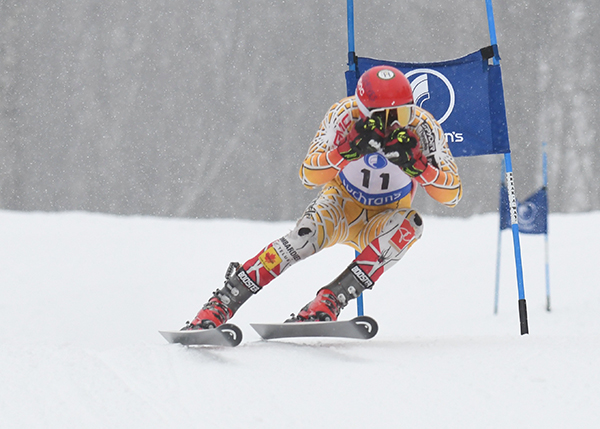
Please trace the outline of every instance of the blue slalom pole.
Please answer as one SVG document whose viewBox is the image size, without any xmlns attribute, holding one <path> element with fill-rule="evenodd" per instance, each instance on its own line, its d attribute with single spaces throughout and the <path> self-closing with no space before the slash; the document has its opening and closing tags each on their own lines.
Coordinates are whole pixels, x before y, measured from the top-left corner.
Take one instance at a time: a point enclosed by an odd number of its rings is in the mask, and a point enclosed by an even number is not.
<svg viewBox="0 0 600 429">
<path fill-rule="evenodd" d="M 348 63 L 350 71 L 356 71 L 355 56 L 355 51 L 354 28 L 354 5 L 353 0 L 347 0 L 347 17 L 348 39 Z"/>
<path fill-rule="evenodd" d="M 348 41 L 348 63 L 350 71 L 356 71 L 355 54 L 354 26 L 354 5 L 353 0 L 347 0 L 347 19 Z M 357 316 L 364 316 L 364 306 L 363 293 L 357 299 Z M 354 254 L 358 257 L 359 253 L 357 250 Z M 349 96 L 353 94 L 347 94 Z"/>
<path fill-rule="evenodd" d="M 544 239 L 545 245 L 545 266 L 546 288 L 546 310 L 551 311 L 550 291 L 549 272 L 549 254 L 548 231 L 548 224 L 547 226 Z M 547 195 L 548 178 L 547 173 L 547 146 L 546 142 L 542 142 L 543 154 L 543 186 Z M 547 208 L 547 214 L 549 211 L 547 206 Z"/>
<path fill-rule="evenodd" d="M 494 297 L 494 314 L 498 314 L 499 290 L 500 277 L 501 261 L 501 249 L 502 227 L 502 214 L 499 217 L 499 225 L 497 241 L 497 247 L 496 270 L 495 288 Z M 499 210 L 502 210 L 502 192 L 500 192 Z M 503 182 L 504 169 L 502 169 L 502 177 L 500 183 L 502 187 Z"/>
<path fill-rule="evenodd" d="M 497 239 L 497 247 L 496 270 L 495 288 L 494 299 L 494 314 L 498 314 L 499 290 L 500 277 L 501 259 L 501 243 L 502 231 L 501 227 L 499 227 Z"/>
<path fill-rule="evenodd" d="M 357 301 L 357 315 L 359 316 L 363 316 L 364 314 L 364 305 L 363 294 L 361 293 L 362 294 L 358 296 Z M 358 256 L 360 252 L 356 251 L 355 251 L 355 256 Z"/>
<path fill-rule="evenodd" d="M 529 334 L 527 315 L 527 310 L 524 289 L 522 263 L 519 232 L 516 193 L 515 191 L 511 156 L 509 152 L 504 155 L 506 184 L 508 189 L 508 193 L 513 241 L 515 258 L 518 293 L 519 301 L 518 299 L 521 335 Z M 492 0 L 486 0 L 486 6 L 491 45 L 497 45 L 497 41 L 493 11 Z M 496 51 L 493 60 L 493 65 L 499 65 L 499 56 Z"/>
<path fill-rule="evenodd" d="M 543 186 L 546 188 L 548 184 L 547 167 L 547 143 L 543 141 L 542 145 L 543 157 L 542 161 L 543 163 Z"/>
<path fill-rule="evenodd" d="M 506 176 L 506 182 L 508 190 L 509 203 L 511 219 L 511 226 L 513 238 L 513 243 L 515 258 L 517 280 L 519 301 L 519 313 L 521 329 L 521 335 L 528 334 L 528 326 L 526 302 L 524 292 L 524 287 L 521 252 L 520 243 L 516 195 L 514 183 L 510 153 L 505 154 Z"/>
</svg>

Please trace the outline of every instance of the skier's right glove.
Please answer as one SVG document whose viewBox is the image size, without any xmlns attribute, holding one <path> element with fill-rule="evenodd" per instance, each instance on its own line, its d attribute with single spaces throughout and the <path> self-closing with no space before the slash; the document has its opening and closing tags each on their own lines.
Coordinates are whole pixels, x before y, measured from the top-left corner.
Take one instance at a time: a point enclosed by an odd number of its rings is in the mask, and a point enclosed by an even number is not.
<svg viewBox="0 0 600 429">
<path fill-rule="evenodd" d="M 338 152 L 344 159 L 352 161 L 359 159 L 366 154 L 375 152 L 382 148 L 384 137 L 384 125 L 381 118 L 370 118 L 360 119 L 355 123 L 354 127 L 342 143 L 337 148 Z"/>
</svg>

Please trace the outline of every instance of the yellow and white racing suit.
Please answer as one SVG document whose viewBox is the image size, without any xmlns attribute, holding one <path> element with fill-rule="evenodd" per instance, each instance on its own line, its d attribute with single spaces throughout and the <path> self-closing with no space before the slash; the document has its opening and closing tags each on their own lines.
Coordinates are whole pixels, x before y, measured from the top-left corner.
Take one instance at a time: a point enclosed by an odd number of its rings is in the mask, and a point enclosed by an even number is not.
<svg viewBox="0 0 600 429">
<path fill-rule="evenodd" d="M 337 150 L 359 118 L 355 95 L 343 99 L 329 109 L 311 143 L 300 169 L 301 182 L 308 188 L 322 187 L 320 193 L 309 205 L 292 231 L 267 246 L 256 256 L 242 266 L 255 290 L 263 287 L 293 264 L 337 243 L 349 245 L 360 253 L 354 261 L 373 283 L 388 269 L 399 260 L 422 234 L 422 219 L 410 206 L 417 188 L 422 187 L 432 198 L 449 207 L 455 206 L 461 198 L 462 188 L 456 165 L 441 127 L 431 114 L 415 105 L 403 106 L 397 109 L 396 125 L 412 131 L 418 136 L 422 151 L 429 163 L 421 175 L 413 179 L 407 175 L 396 165 L 388 161 L 382 152 L 371 153 L 353 161 L 345 160 Z"/>
</svg>

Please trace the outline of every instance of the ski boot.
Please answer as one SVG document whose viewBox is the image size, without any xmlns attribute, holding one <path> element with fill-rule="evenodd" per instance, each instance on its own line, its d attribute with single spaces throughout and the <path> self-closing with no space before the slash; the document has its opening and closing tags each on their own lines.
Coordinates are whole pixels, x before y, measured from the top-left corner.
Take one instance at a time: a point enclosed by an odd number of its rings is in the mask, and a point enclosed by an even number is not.
<svg viewBox="0 0 600 429">
<path fill-rule="evenodd" d="M 227 322 L 235 313 L 243 303 L 260 290 L 257 285 L 252 291 L 246 284 L 251 280 L 237 262 L 231 262 L 226 272 L 224 287 L 213 292 L 213 296 L 202 308 L 191 322 L 186 322 L 186 325 L 180 330 L 213 329 Z M 240 276 L 247 280 L 243 283 Z"/>
<path fill-rule="evenodd" d="M 290 318 L 284 322 L 326 321 L 336 321 L 341 311 L 348 303 L 352 299 L 356 298 L 366 289 L 370 289 L 374 284 L 356 263 L 353 263 L 332 282 L 319 290 L 316 297 L 304 307 L 300 311 L 297 315 L 292 314 Z"/>
<path fill-rule="evenodd" d="M 212 329 L 215 328 L 227 322 L 233 315 L 229 308 L 218 298 L 217 291 L 215 291 L 213 296 L 202 308 L 191 322 L 186 322 L 186 326 L 180 330 Z"/>
<path fill-rule="evenodd" d="M 339 314 L 342 308 L 338 300 L 331 290 L 323 288 L 318 291 L 317 295 L 313 300 L 300 310 L 297 316 L 292 315 L 292 317 L 289 321 L 336 321 Z"/>
</svg>

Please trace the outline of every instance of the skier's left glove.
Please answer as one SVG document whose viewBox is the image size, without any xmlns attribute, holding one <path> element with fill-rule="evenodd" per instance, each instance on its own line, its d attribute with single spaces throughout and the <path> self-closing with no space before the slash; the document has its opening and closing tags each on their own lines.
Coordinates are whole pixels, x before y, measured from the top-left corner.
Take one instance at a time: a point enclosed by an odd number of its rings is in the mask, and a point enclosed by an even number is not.
<svg viewBox="0 0 600 429">
<path fill-rule="evenodd" d="M 344 141 L 339 145 L 337 149 L 339 153 L 344 159 L 352 161 L 359 159 L 366 154 L 375 152 L 382 148 L 384 137 L 384 125 L 382 119 L 378 117 L 374 118 L 359 119 L 355 124 L 354 127 Z"/>
<path fill-rule="evenodd" d="M 428 165 L 428 160 L 422 153 L 418 137 L 413 133 L 405 129 L 396 129 L 386 138 L 383 150 L 385 155 L 388 160 L 397 165 L 408 175 L 413 178 L 421 175 Z"/>
</svg>

